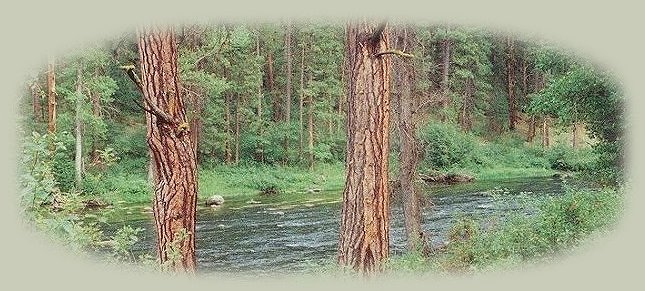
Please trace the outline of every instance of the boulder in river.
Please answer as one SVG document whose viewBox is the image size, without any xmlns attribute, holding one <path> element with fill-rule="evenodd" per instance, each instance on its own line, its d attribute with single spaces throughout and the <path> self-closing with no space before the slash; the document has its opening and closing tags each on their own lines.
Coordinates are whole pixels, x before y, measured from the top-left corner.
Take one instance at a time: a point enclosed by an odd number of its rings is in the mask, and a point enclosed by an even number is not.
<svg viewBox="0 0 645 291">
<path fill-rule="evenodd" d="M 225 200 L 224 200 L 223 196 L 219 195 L 214 195 L 209 198 L 205 201 L 206 206 L 219 206 L 223 204 Z"/>
<path fill-rule="evenodd" d="M 474 177 L 464 174 L 450 173 L 446 173 L 432 172 L 428 174 L 421 174 L 420 177 L 424 182 L 435 184 L 454 184 L 459 183 L 470 182 L 474 181 Z"/>
</svg>

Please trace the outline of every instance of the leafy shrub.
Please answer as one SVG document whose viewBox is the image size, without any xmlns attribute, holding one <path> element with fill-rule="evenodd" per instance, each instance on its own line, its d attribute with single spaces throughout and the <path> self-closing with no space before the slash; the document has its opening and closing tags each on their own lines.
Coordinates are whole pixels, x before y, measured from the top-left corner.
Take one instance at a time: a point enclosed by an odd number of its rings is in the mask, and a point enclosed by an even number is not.
<svg viewBox="0 0 645 291">
<path fill-rule="evenodd" d="M 475 151 L 477 144 L 476 138 L 470 134 L 461 132 L 458 128 L 453 125 L 437 123 L 431 123 L 422 129 L 419 135 L 424 147 L 425 153 L 425 161 L 431 168 L 440 169 L 456 166 L 462 166 L 473 163 L 481 163 L 481 158 L 476 155 L 477 151 Z"/>
<path fill-rule="evenodd" d="M 552 169 L 566 171 L 583 171 L 588 170 L 593 166 L 593 162 L 596 158 L 591 150 L 585 149 L 574 150 L 573 148 L 562 144 L 559 144 L 549 149 L 545 153 L 546 157 Z"/>
</svg>

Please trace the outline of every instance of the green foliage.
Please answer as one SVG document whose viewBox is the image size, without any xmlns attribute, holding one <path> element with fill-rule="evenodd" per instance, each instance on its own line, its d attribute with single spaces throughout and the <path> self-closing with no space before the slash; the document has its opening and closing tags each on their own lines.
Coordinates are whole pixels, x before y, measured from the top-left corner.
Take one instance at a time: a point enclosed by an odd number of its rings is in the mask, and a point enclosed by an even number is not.
<svg viewBox="0 0 645 291">
<path fill-rule="evenodd" d="M 56 140 L 56 136 L 50 135 L 41 135 L 36 132 L 32 132 L 32 135 L 24 138 L 22 144 L 22 150 L 19 168 L 19 183 L 21 191 L 21 202 L 23 207 L 34 206 L 52 202 L 53 194 L 59 192 L 58 184 L 54 167 L 51 157 L 51 155 L 59 151 L 64 150 L 64 146 L 62 142 Z M 53 153 L 51 150 L 53 145 Z"/>
<path fill-rule="evenodd" d="M 535 200 L 525 196 L 525 205 L 532 206 L 539 212 L 532 216 L 517 215 L 500 219 L 493 218 L 492 222 L 485 223 L 471 218 L 463 218 L 457 221 L 450 232 L 450 242 L 445 256 L 440 259 L 438 263 L 445 270 L 475 270 L 494 266 L 514 264 L 522 261 L 543 259 L 551 257 L 566 248 L 580 244 L 594 232 L 606 230 L 618 221 L 622 207 L 622 190 L 611 189 L 591 190 L 577 190 L 569 189 L 564 195 Z"/>
<path fill-rule="evenodd" d="M 473 155 L 477 143 L 475 137 L 466 133 L 462 133 L 457 127 L 447 124 L 431 123 L 422 129 L 419 135 L 424 145 L 425 151 L 425 161 L 431 167 L 435 169 L 442 169 L 454 166 L 463 166 L 478 162 L 478 157 Z"/>
</svg>

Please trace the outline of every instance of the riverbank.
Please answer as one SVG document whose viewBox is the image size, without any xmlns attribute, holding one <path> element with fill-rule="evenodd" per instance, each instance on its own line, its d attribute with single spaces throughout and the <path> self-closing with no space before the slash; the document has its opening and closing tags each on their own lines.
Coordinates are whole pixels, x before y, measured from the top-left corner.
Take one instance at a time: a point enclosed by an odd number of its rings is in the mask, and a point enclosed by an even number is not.
<svg viewBox="0 0 645 291">
<path fill-rule="evenodd" d="M 345 180 L 345 170 L 343 164 L 319 164 L 311 170 L 305 168 L 284 166 L 250 165 L 228 166 L 223 165 L 199 170 L 198 178 L 199 188 L 198 199 L 202 201 L 213 195 L 222 195 L 225 199 L 240 196 L 256 197 L 265 192 L 281 196 L 285 199 L 297 199 L 300 194 L 324 191 L 342 191 Z M 151 192 L 143 174 L 137 175 L 127 171 L 109 179 L 118 181 L 101 193 L 95 193 L 94 196 L 112 204 L 142 204 L 151 202 Z M 542 168 L 525 168 L 499 167 L 497 168 L 482 168 L 474 169 L 458 168 L 445 171 L 447 173 L 463 173 L 474 177 L 476 181 L 497 180 L 511 178 L 534 177 L 544 177 L 551 176 L 559 171 Z M 390 177 L 394 180 L 399 174 L 392 170 Z"/>
</svg>

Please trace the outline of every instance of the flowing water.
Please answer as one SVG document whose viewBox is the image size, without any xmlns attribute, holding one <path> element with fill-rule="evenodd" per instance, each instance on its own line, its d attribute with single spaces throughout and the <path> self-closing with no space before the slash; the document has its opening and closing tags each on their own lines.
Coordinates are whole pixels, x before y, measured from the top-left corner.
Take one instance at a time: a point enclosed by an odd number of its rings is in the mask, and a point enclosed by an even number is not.
<svg viewBox="0 0 645 291">
<path fill-rule="evenodd" d="M 267 273 L 281 272 L 294 273 L 333 262 L 336 252 L 340 214 L 341 194 L 339 190 L 325 193 L 302 194 L 297 201 L 280 201 L 280 197 L 262 198 L 258 196 L 252 199 L 248 197 L 227 199 L 224 206 L 217 209 L 201 206 L 197 210 L 196 252 L 199 270 L 204 273 L 213 272 L 236 273 L 240 272 Z M 513 179 L 470 183 L 447 186 L 435 186 L 424 188 L 424 197 L 426 201 L 432 200 L 432 204 L 426 202 L 423 212 L 424 230 L 430 235 L 433 245 L 442 244 L 446 239 L 448 230 L 460 216 L 467 215 L 483 218 L 521 212 L 529 215 L 532 210 L 515 203 L 496 203 L 495 194 L 511 197 L 518 195 L 556 195 L 564 191 L 560 178 L 541 178 Z M 105 227 L 105 233 L 109 235 L 125 224 L 145 229 L 140 240 L 132 250 L 135 254 L 149 253 L 154 255 L 155 243 L 152 216 L 147 207 L 139 205 L 128 208 L 128 220 L 111 223 Z M 392 201 L 390 231 L 391 254 L 401 253 L 406 248 L 401 200 L 395 195 Z"/>
</svg>

